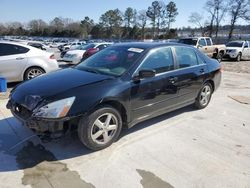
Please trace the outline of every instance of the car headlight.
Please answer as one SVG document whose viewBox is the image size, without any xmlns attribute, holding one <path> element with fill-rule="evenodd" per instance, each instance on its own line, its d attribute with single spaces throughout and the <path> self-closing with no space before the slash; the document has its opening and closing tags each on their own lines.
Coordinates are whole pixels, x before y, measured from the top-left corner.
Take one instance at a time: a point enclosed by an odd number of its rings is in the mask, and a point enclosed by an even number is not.
<svg viewBox="0 0 250 188">
<path fill-rule="evenodd" d="M 69 98 L 68 98 L 53 102 L 46 105 L 40 108 L 33 113 L 34 118 L 35 117 L 48 118 L 61 118 L 66 116 L 70 109 L 73 103 L 74 103 L 75 97 L 71 97 Z"/>
</svg>

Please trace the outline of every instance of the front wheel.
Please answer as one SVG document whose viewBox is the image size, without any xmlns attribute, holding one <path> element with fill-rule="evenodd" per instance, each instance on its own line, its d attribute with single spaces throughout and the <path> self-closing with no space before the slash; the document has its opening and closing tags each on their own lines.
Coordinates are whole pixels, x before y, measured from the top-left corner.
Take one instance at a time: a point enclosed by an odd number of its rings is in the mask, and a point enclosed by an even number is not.
<svg viewBox="0 0 250 188">
<path fill-rule="evenodd" d="M 222 61 L 224 55 L 223 52 L 219 52 L 217 56 L 217 60 L 220 62 Z"/>
<path fill-rule="evenodd" d="M 84 145 L 90 149 L 95 150 L 100 150 L 105 148 L 111 145 L 119 136 L 121 131 L 122 125 L 122 119 L 119 112 L 115 109 L 112 107 L 108 106 L 104 106 L 99 108 L 88 116 L 82 118 L 78 126 L 78 134 L 79 138 Z"/>
<path fill-rule="evenodd" d="M 205 83 L 202 87 L 196 99 L 195 106 L 198 109 L 202 109 L 206 107 L 209 103 L 210 102 L 213 90 L 213 89 L 210 83 Z"/>
<path fill-rule="evenodd" d="M 238 54 L 236 58 L 236 61 L 239 62 L 241 61 L 241 54 Z"/>
<path fill-rule="evenodd" d="M 46 72 L 42 69 L 38 67 L 32 67 L 28 69 L 25 71 L 24 78 L 24 80 L 29 80 L 34 78 L 45 73 Z"/>
</svg>

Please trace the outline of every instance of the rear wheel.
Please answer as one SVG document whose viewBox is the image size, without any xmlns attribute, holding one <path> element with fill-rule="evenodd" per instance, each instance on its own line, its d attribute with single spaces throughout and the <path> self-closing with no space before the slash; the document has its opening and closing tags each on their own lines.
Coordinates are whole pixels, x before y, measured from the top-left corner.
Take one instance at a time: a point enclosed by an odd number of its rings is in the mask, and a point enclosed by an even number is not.
<svg viewBox="0 0 250 188">
<path fill-rule="evenodd" d="M 34 78 L 45 73 L 45 72 L 42 68 L 38 67 L 32 67 L 28 69 L 25 71 L 24 78 L 24 80 L 29 80 Z"/>
<path fill-rule="evenodd" d="M 201 109 L 205 108 L 209 103 L 210 102 L 213 90 L 213 89 L 210 83 L 205 83 L 202 87 L 196 99 L 195 106 L 196 108 Z"/>
<path fill-rule="evenodd" d="M 104 106 L 99 108 L 88 116 L 84 117 L 80 122 L 78 126 L 78 132 L 79 138 L 84 145 L 89 148 L 93 150 L 100 150 L 105 148 L 111 145 L 119 136 L 121 131 L 122 125 L 122 119 L 119 112 L 115 109 L 109 106 Z"/>
</svg>

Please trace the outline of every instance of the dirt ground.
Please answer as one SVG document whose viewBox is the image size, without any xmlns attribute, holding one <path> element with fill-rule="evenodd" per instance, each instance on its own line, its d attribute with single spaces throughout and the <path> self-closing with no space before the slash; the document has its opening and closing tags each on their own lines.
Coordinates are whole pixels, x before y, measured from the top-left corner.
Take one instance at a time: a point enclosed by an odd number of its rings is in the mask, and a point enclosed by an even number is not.
<svg viewBox="0 0 250 188">
<path fill-rule="evenodd" d="M 232 61 L 222 61 L 221 63 L 223 67 L 224 72 L 225 71 L 239 73 L 250 73 L 250 61 L 242 61 L 238 62 Z"/>
</svg>

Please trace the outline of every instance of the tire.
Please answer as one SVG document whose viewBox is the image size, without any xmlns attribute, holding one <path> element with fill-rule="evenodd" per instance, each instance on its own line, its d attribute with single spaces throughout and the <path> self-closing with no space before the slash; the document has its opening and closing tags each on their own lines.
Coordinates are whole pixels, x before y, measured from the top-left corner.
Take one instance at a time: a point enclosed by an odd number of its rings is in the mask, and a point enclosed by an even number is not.
<svg viewBox="0 0 250 188">
<path fill-rule="evenodd" d="M 220 63 L 222 61 L 224 53 L 223 55 L 223 52 L 219 52 L 217 56 L 217 59 Z"/>
<path fill-rule="evenodd" d="M 29 68 L 25 71 L 24 76 L 24 80 L 29 80 L 38 76 L 45 73 L 45 72 L 42 68 L 38 67 L 32 67 L 30 68 Z"/>
<path fill-rule="evenodd" d="M 195 108 L 199 109 L 203 109 L 203 108 L 207 107 L 211 99 L 213 91 L 212 85 L 208 82 L 204 84 L 201 89 L 198 95 L 194 104 Z"/>
<path fill-rule="evenodd" d="M 238 62 L 242 61 L 241 60 L 241 54 L 239 53 L 236 58 L 235 60 Z"/>
<path fill-rule="evenodd" d="M 120 114 L 117 110 L 110 106 L 101 106 L 88 116 L 82 118 L 79 123 L 78 128 L 78 135 L 81 142 L 88 148 L 95 151 L 103 149 L 109 146 L 115 141 L 117 140 L 120 134 L 122 127 L 122 119 Z M 108 119 L 110 119 L 109 123 Z M 108 123 L 108 125 L 104 124 Z"/>
</svg>

